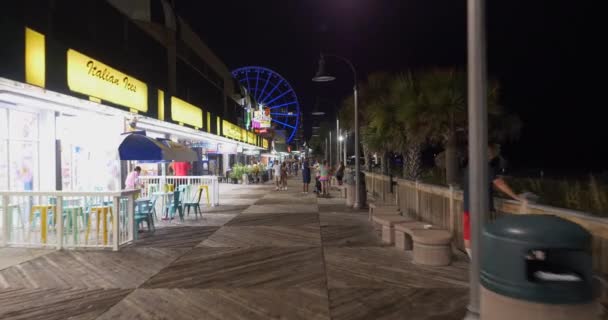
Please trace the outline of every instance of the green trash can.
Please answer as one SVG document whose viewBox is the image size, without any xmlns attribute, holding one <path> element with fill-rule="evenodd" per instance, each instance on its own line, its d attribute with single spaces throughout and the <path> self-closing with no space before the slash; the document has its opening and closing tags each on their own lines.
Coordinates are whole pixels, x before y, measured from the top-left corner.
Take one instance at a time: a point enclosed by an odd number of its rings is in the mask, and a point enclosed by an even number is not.
<svg viewBox="0 0 608 320">
<path fill-rule="evenodd" d="M 590 250 L 591 246 L 591 235 L 582 227 L 574 223 L 555 216 L 543 215 L 510 215 L 498 219 L 484 228 L 482 239 L 481 270 L 480 274 L 481 290 L 481 315 L 483 320 L 513 319 L 522 320 L 533 319 L 537 320 L 548 319 L 554 320 L 565 319 L 596 319 L 599 315 L 599 304 L 596 300 L 599 284 L 593 276 Z"/>
</svg>

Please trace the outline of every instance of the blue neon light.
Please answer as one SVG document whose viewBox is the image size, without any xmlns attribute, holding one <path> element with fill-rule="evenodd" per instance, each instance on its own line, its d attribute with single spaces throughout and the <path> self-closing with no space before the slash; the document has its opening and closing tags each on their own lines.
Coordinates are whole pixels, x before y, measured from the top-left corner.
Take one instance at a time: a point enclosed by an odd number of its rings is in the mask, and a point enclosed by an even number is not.
<svg viewBox="0 0 608 320">
<path fill-rule="evenodd" d="M 289 131 L 288 143 L 292 141 L 299 126 L 300 108 L 296 93 L 288 82 L 280 75 L 271 69 L 255 66 L 249 66 L 240 68 L 232 71 L 232 75 L 244 86 L 246 86 L 249 93 L 260 103 L 267 105 L 280 100 L 281 104 L 270 106 L 270 109 L 274 109 L 283 108 L 278 112 L 270 114 L 274 116 L 281 117 L 282 121 L 271 119 L 274 123 Z M 260 86 L 260 76 L 265 85 Z M 264 81 L 264 77 L 260 75 L 266 73 L 268 74 Z M 271 90 L 267 91 L 269 84 L 271 85 Z"/>
</svg>

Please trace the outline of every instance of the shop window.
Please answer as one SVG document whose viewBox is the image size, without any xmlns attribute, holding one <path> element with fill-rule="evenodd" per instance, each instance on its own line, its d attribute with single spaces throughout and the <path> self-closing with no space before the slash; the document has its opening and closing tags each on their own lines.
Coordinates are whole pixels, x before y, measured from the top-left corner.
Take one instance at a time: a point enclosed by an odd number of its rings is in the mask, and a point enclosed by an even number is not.
<svg viewBox="0 0 608 320">
<path fill-rule="evenodd" d="M 9 190 L 8 179 L 8 160 L 7 143 L 7 139 L 0 138 L 0 190 Z M 4 110 L 0 109 L 0 113 Z"/>
<path fill-rule="evenodd" d="M 61 172 L 62 190 L 67 191 L 114 191 L 120 189 L 120 163 L 117 159 L 117 146 L 120 142 L 123 122 L 123 117 L 103 116 L 92 114 L 82 114 L 75 116 L 68 116 L 62 115 L 57 118 L 57 137 L 60 141 L 61 149 L 60 153 L 61 159 Z M 100 128 L 104 129 L 103 134 L 91 129 L 90 124 L 94 122 Z"/>
<path fill-rule="evenodd" d="M 37 114 L 8 109 L 0 108 L 0 190 L 13 190 L 17 191 L 38 190 L 38 183 L 37 179 L 39 170 L 38 166 L 39 152 L 38 130 L 39 122 Z"/>
<path fill-rule="evenodd" d="M 38 170 L 37 166 L 38 160 L 38 142 L 10 141 L 9 144 L 9 164 L 10 170 L 9 174 L 10 180 L 9 182 L 12 190 L 25 191 L 30 191 L 36 189 L 35 187 L 38 183 Z"/>
<path fill-rule="evenodd" d="M 9 133 L 10 135 L 10 139 L 17 140 L 23 139 L 24 140 L 38 140 L 38 115 L 34 113 L 22 112 L 14 110 L 9 110 L 9 123 L 10 129 Z"/>
</svg>

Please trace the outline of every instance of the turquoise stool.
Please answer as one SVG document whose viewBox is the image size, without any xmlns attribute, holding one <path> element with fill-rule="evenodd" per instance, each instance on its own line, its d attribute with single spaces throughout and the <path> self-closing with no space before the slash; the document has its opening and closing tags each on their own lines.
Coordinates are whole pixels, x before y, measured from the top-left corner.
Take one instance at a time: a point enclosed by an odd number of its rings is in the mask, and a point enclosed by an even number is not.
<svg viewBox="0 0 608 320">
<path fill-rule="evenodd" d="M 13 225 L 13 217 L 17 212 L 19 225 L 24 228 L 24 223 L 23 218 L 21 214 L 21 210 L 19 205 L 17 204 L 9 204 L 8 207 L 8 224 L 12 229 Z"/>
<path fill-rule="evenodd" d="M 78 218 L 82 218 L 82 227 L 86 226 L 88 223 L 88 214 L 85 212 L 84 207 L 78 206 L 73 206 L 69 207 L 63 207 L 64 234 L 72 232 L 73 236 L 74 245 L 78 244 L 79 233 L 79 229 Z"/>
</svg>

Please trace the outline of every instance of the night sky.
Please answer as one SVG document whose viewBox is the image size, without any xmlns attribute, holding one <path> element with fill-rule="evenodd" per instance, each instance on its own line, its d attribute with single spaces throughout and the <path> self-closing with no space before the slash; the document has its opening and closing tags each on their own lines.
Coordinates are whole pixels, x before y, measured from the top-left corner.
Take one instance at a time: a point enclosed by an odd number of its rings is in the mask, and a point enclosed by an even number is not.
<svg viewBox="0 0 608 320">
<path fill-rule="evenodd" d="M 311 82 L 319 52 L 335 53 L 352 59 L 362 80 L 372 71 L 395 72 L 447 66 L 466 68 L 466 0 L 302 0 L 252 1 L 234 0 L 212 1 L 176 0 L 176 10 L 183 16 L 230 69 L 248 65 L 266 66 L 282 74 L 294 86 L 304 110 L 309 112 L 317 101 L 331 114 L 342 99 L 350 93 L 352 78 L 346 66 L 336 61 L 328 60 L 328 69 L 340 79 L 330 84 L 316 84 Z M 501 103 L 522 118 L 524 127 L 521 138 L 515 143 L 504 145 L 503 150 L 513 167 L 519 169 L 543 168 L 547 173 L 582 174 L 604 170 L 608 159 L 602 150 L 608 137 L 603 111 L 606 99 L 600 99 L 602 78 L 597 76 L 601 58 L 596 49 L 607 36 L 599 34 L 599 20 L 591 17 L 595 9 L 591 1 L 534 1 L 490 0 L 488 4 L 488 73 L 502 83 Z"/>
</svg>

